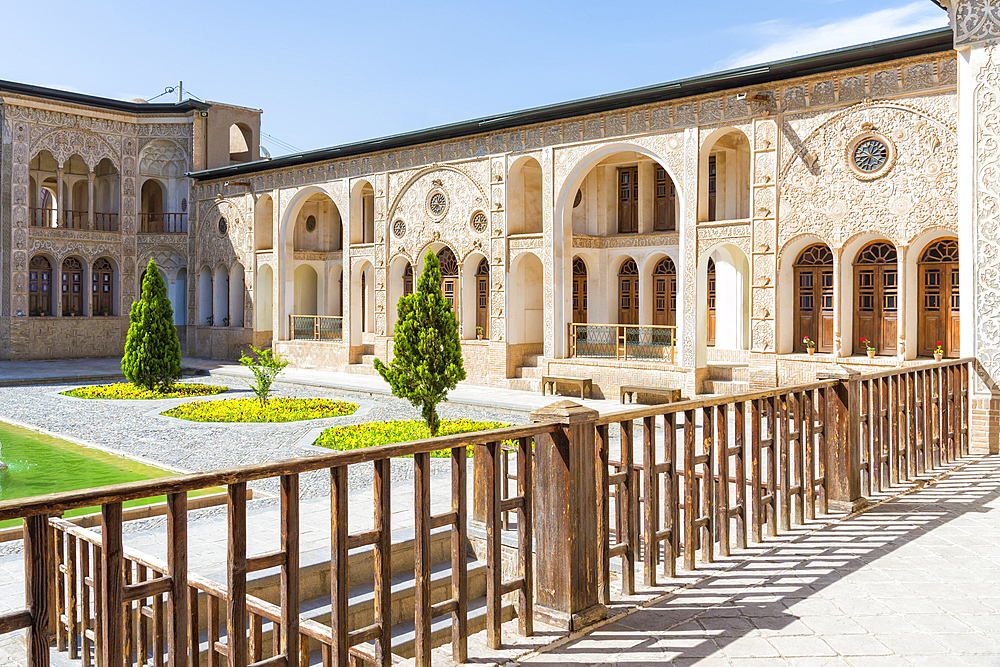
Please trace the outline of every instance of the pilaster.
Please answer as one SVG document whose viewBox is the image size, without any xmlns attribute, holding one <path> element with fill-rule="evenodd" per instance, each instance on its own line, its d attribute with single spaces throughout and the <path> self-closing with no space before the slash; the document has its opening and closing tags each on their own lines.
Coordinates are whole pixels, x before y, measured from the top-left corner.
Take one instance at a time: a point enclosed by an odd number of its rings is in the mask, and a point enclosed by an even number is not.
<svg viewBox="0 0 1000 667">
<path fill-rule="evenodd" d="M 753 120 L 752 152 L 751 227 L 751 349 L 755 352 L 775 352 L 775 290 L 777 235 L 776 218 L 777 214 L 778 147 L 779 137 L 777 120 L 772 117 L 762 117 Z"/>
</svg>

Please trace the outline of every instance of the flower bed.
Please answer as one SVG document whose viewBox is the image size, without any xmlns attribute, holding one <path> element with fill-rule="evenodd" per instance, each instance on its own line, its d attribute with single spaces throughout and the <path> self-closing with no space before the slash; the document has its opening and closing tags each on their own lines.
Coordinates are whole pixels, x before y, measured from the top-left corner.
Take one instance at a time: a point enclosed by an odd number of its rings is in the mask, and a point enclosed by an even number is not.
<svg viewBox="0 0 1000 667">
<path fill-rule="evenodd" d="M 118 383 L 80 387 L 62 392 L 62 394 L 74 397 L 88 399 L 124 399 L 137 400 L 183 398 L 219 394 L 229 389 L 226 387 L 202 384 L 186 384 L 176 383 L 170 386 L 167 391 L 163 392 L 156 390 L 151 391 L 130 383 Z"/>
<path fill-rule="evenodd" d="M 208 401 L 198 401 L 182 404 L 161 414 L 185 420 L 203 422 L 241 422 L 274 423 L 335 417 L 353 414 L 358 408 L 357 404 L 322 399 L 270 398 L 264 407 L 256 397 Z"/>
<path fill-rule="evenodd" d="M 314 444 L 319 446 L 342 451 L 400 442 L 429 438 L 431 433 L 423 421 L 391 421 L 330 427 L 321 434 Z M 454 420 L 442 420 L 439 432 L 440 436 L 450 435 L 502 428 L 511 426 L 503 423 L 458 419 Z M 446 449 L 432 452 L 433 457 L 449 457 L 451 450 Z"/>
</svg>

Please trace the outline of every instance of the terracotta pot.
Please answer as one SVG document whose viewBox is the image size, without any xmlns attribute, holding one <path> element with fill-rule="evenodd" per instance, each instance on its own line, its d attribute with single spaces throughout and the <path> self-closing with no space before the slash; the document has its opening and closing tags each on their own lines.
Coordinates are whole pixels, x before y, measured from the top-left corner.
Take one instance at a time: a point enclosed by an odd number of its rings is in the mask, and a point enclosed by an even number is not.
<svg viewBox="0 0 1000 667">
<path fill-rule="evenodd" d="M 871 349 L 867 349 L 867 357 L 871 359 L 875 357 L 875 350 Z"/>
<path fill-rule="evenodd" d="M 935 361 L 939 362 L 942 361 L 943 355 L 943 353 L 939 353 L 935 352 L 933 356 L 934 356 Z"/>
<path fill-rule="evenodd" d="M 815 354 L 816 348 L 814 347 L 807 347 L 807 354 L 811 356 Z"/>
</svg>

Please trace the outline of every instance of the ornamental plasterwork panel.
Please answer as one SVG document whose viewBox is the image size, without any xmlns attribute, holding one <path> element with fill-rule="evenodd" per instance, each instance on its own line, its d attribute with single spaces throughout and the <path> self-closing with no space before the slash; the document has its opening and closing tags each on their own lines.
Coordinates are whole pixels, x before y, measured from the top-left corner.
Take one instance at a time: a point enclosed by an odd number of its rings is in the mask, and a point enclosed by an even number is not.
<svg viewBox="0 0 1000 667">
<path fill-rule="evenodd" d="M 479 239 L 481 248 L 488 238 L 488 230 L 481 234 L 473 232 L 470 222 L 477 211 L 489 211 L 490 205 L 489 195 L 483 183 L 489 175 L 489 163 L 485 161 L 477 165 L 479 179 L 468 172 L 465 164 L 462 169 L 452 166 L 426 169 L 414 173 L 396 189 L 391 187 L 392 195 L 387 221 L 404 220 L 406 228 L 404 236 L 400 239 L 390 234 L 390 248 L 404 245 L 414 251 L 425 248 L 428 244 L 448 241 L 458 257 L 465 257 L 473 248 L 473 242 Z M 430 197 L 434 193 L 444 194 L 444 202 L 439 210 L 440 197 Z"/>
<path fill-rule="evenodd" d="M 295 251 L 293 254 L 293 260 L 312 261 L 342 261 L 342 251 L 325 252 L 307 251 Z M 259 261 L 263 253 L 257 253 L 258 261 Z M 267 254 L 270 258 L 270 253 Z"/>
<path fill-rule="evenodd" d="M 934 226 L 957 229 L 957 143 L 953 131 L 937 120 L 911 109 L 895 105 L 871 104 L 856 107 L 829 120 L 804 141 L 798 154 L 783 166 L 781 177 L 781 211 L 778 242 L 781 247 L 793 236 L 806 233 L 822 238 L 833 247 L 841 247 L 853 236 L 864 232 L 879 234 L 901 245 L 919 231 Z M 846 149 L 854 138 L 870 130 L 885 137 L 895 144 L 896 162 L 882 177 L 867 181 L 857 178 L 849 166 Z"/>
<path fill-rule="evenodd" d="M 1000 3 L 995 0 L 953 0 L 950 4 L 954 5 L 952 23 L 955 34 L 955 46 L 967 45 L 1000 37 Z"/>
<path fill-rule="evenodd" d="M 676 233 L 658 233 L 645 235 L 616 235 L 607 237 L 584 235 L 573 235 L 573 248 L 579 248 L 609 249 L 630 248 L 665 247 L 678 246 L 680 236 Z"/>
<path fill-rule="evenodd" d="M 141 151 L 139 161 L 139 172 L 143 175 L 177 178 L 182 177 L 188 169 L 187 153 L 179 144 L 172 140 L 160 139 L 153 139 Z"/>
<path fill-rule="evenodd" d="M 220 200 L 213 207 L 203 203 L 200 207 L 209 209 L 200 218 L 205 224 L 199 224 L 196 234 L 197 238 L 197 267 L 209 266 L 213 268 L 220 264 L 230 267 L 237 261 L 245 268 L 253 266 L 248 258 L 252 258 L 252 229 L 237 207 L 227 200 Z M 218 222 L 221 217 L 225 217 L 227 224 L 227 230 L 225 234 L 220 233 Z"/>
<path fill-rule="evenodd" d="M 992 378 L 997 378 L 1000 371 L 1000 281 L 998 269 L 1000 253 L 1000 175 L 1000 72 L 995 45 L 991 45 L 982 53 L 972 53 L 974 67 L 978 66 L 975 76 L 975 117 L 970 120 L 976 132 L 974 143 L 973 208 L 975 215 L 972 236 L 975 240 L 975 293 L 972 297 L 975 304 L 976 347 L 975 353 L 984 368 Z M 977 381 L 978 393 L 983 393 L 982 381 Z"/>
<path fill-rule="evenodd" d="M 63 240 L 79 243 L 97 242 L 112 243 L 120 243 L 122 235 L 113 233 L 91 232 L 80 230 L 38 227 L 31 227 L 28 232 L 32 238 L 39 238 Z"/>
<path fill-rule="evenodd" d="M 180 248 L 186 248 L 188 241 L 188 234 L 144 234 L 137 235 L 137 242 L 140 247 L 148 247 L 152 245 L 161 245 L 172 246 Z"/>
<path fill-rule="evenodd" d="M 116 168 L 120 168 L 119 150 L 113 149 L 106 139 L 89 132 L 77 130 L 57 129 L 43 135 L 32 143 L 31 150 L 32 157 L 42 150 L 48 150 L 60 165 L 69 159 L 71 155 L 76 154 L 82 158 L 92 171 L 100 160 L 106 158 L 110 159 Z"/>
</svg>

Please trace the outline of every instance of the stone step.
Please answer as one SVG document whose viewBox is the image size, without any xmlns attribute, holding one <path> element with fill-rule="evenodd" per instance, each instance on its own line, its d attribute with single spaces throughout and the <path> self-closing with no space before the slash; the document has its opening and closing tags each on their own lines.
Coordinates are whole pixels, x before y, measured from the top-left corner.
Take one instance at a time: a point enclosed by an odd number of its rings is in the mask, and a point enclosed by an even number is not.
<svg viewBox="0 0 1000 667">
<path fill-rule="evenodd" d="M 530 355 L 525 355 L 522 359 L 521 367 L 537 367 L 543 355 L 539 354 L 528 354 Z"/>
<path fill-rule="evenodd" d="M 357 363 L 359 364 L 347 364 L 344 368 L 344 372 L 352 374 L 375 376 L 379 374 L 371 364 Z"/>
<path fill-rule="evenodd" d="M 520 366 L 515 368 L 514 375 L 515 378 L 528 378 L 541 380 L 543 368 L 535 366 Z"/>
<path fill-rule="evenodd" d="M 708 370 L 708 379 L 712 380 L 729 381 L 749 382 L 749 364 L 725 363 L 710 363 L 707 368 Z"/>
<path fill-rule="evenodd" d="M 508 378 L 507 381 L 509 389 L 533 392 L 541 392 L 541 378 Z"/>
<path fill-rule="evenodd" d="M 736 381 L 730 380 L 717 380 L 709 379 L 704 381 L 704 390 L 708 393 L 722 395 L 733 395 L 746 393 L 750 393 L 750 385 L 749 381 L 740 380 Z"/>
</svg>

